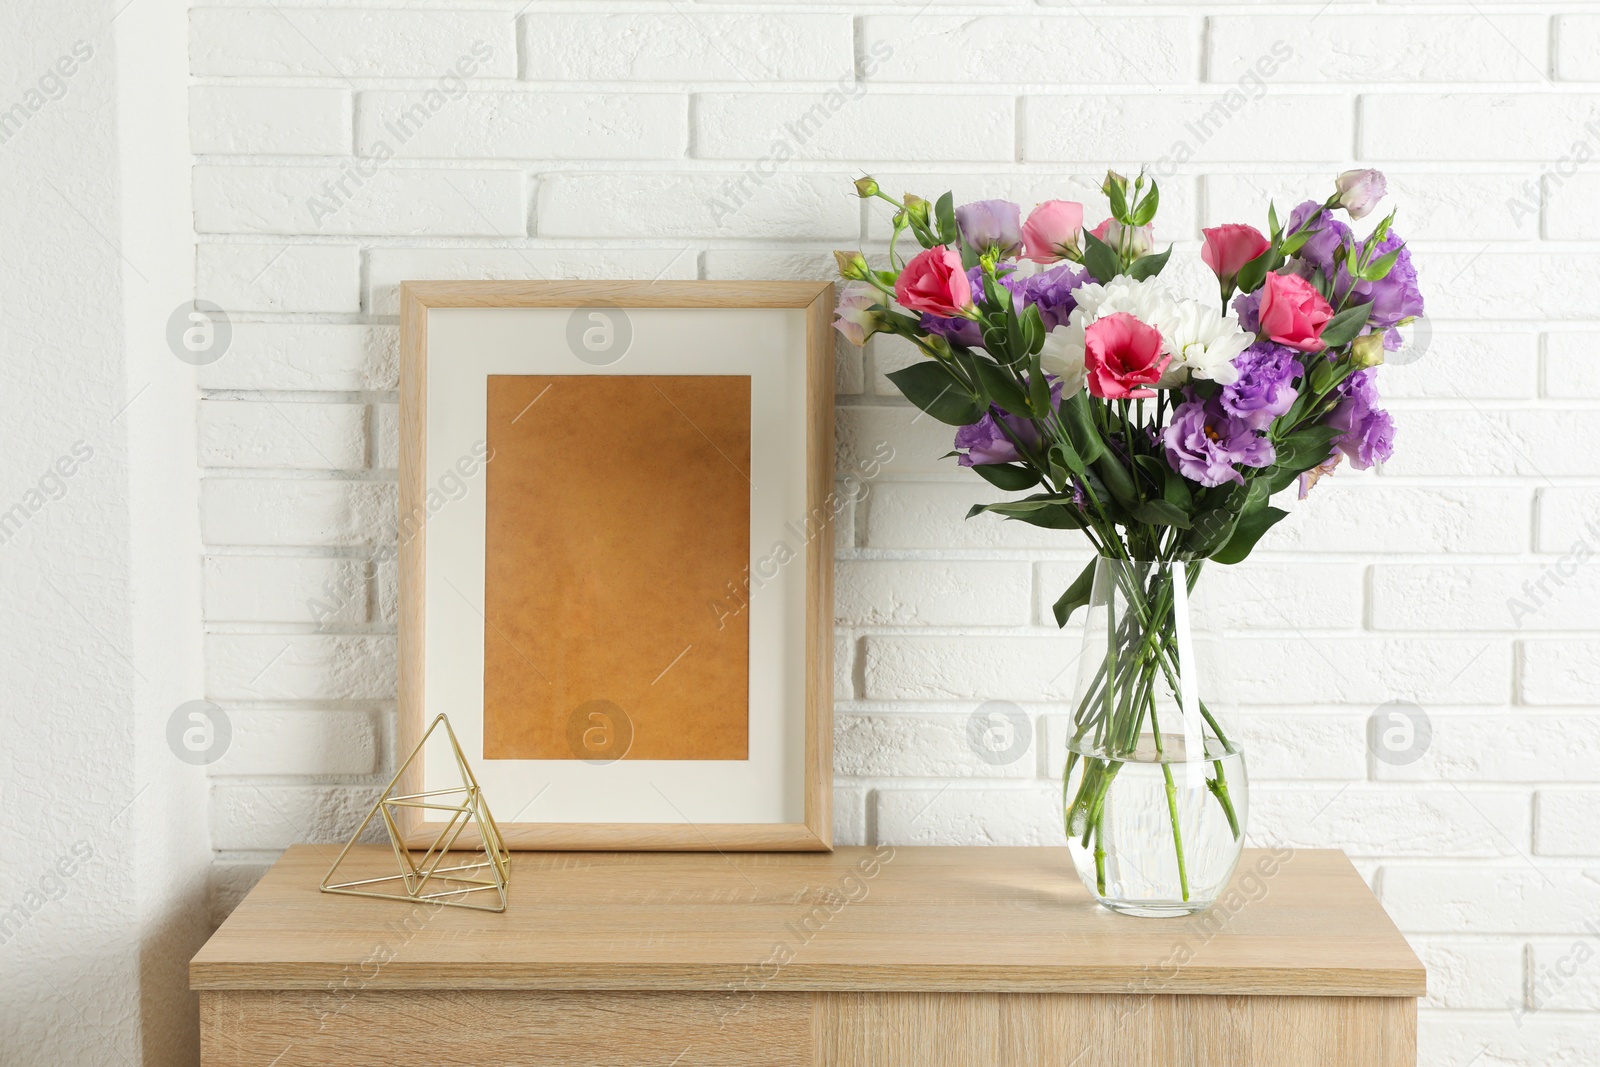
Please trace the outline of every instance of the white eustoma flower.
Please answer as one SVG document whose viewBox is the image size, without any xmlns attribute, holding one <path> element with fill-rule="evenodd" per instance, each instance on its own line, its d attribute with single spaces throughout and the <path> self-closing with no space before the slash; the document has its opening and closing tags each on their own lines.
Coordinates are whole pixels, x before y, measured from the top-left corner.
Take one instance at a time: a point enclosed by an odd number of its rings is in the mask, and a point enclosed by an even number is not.
<svg viewBox="0 0 1600 1067">
<path fill-rule="evenodd" d="M 1213 306 L 1196 300 L 1183 300 L 1178 303 L 1175 316 L 1165 322 L 1153 323 L 1160 331 L 1173 359 L 1159 384 L 1163 388 L 1175 388 L 1190 376 L 1207 379 L 1226 385 L 1236 383 L 1239 372 L 1231 361 L 1251 345 L 1255 339 L 1242 330 L 1232 312 L 1225 315 Z"/>
</svg>

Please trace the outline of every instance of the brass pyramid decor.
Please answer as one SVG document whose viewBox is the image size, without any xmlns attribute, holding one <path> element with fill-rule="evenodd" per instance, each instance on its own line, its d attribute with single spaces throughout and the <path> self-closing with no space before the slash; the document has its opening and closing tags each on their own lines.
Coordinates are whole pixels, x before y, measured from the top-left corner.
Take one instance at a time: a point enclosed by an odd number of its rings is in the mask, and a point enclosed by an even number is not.
<svg viewBox="0 0 1600 1067">
<path fill-rule="evenodd" d="M 505 911 L 509 881 L 509 855 L 491 812 L 445 714 L 436 717 L 332 865 L 320 885 L 323 892 L 421 902 L 499 912 Z M 396 786 L 441 723 L 449 741 L 462 782 L 461 786 L 410 794 L 396 794 Z M 376 815 L 382 818 L 400 869 L 397 874 L 335 882 L 335 874 Z M 407 847 L 395 816 L 400 808 L 418 808 L 447 814 L 448 820 L 429 848 L 419 856 Z M 458 838 L 470 826 L 477 828 L 480 845 L 472 851 L 455 854 L 472 862 L 441 866 Z"/>
</svg>

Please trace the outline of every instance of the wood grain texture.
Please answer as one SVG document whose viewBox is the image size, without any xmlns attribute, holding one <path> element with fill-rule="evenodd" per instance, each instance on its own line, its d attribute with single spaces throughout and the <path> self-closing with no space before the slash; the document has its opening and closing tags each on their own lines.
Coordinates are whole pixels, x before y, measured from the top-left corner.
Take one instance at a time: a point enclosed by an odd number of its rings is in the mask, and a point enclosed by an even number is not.
<svg viewBox="0 0 1600 1067">
<path fill-rule="evenodd" d="M 402 302 L 407 293 L 427 307 L 578 307 L 601 303 L 622 307 L 690 307 L 803 308 L 825 298 L 832 313 L 831 283 L 803 281 L 583 281 L 407 281 L 402 283 Z"/>
<path fill-rule="evenodd" d="M 800 1067 L 811 1064 L 812 1006 L 808 994 L 775 994 L 746 1005 L 727 993 L 585 993 L 480 991 L 369 992 L 353 985 L 316 991 L 214 991 L 201 995 L 201 1054 L 204 1067 L 422 1067 L 485 1065 L 500 1067 L 638 1067 L 643 1064 L 688 1067 Z"/>
<path fill-rule="evenodd" d="M 834 338 L 830 323 L 835 305 L 834 287 L 828 283 L 807 304 L 807 486 L 808 516 L 805 527 L 813 531 L 807 544 L 806 662 L 805 783 L 804 808 L 806 827 L 817 836 L 818 847 L 832 847 L 833 690 L 834 550 L 833 518 L 836 511 L 835 444 Z"/>
<path fill-rule="evenodd" d="M 203 1067 L 391 1067 L 409 1064 L 494 1064 L 498 1067 L 636 1067 L 641 1064 L 753 1067 L 1233 1067 L 1415 1067 L 1417 1005 L 1408 997 L 1136 996 L 1099 994 L 763 993 L 746 1000 L 727 993 L 490 991 L 472 990 L 372 992 L 352 985 L 316 991 L 211 991 L 200 994 Z"/>
<path fill-rule="evenodd" d="M 316 989 L 361 975 L 365 990 L 464 988 L 512 990 L 849 991 L 1358 996 L 1413 998 L 1426 992 L 1423 967 L 1342 852 L 1247 850 L 1228 892 L 1212 912 L 1177 921 L 1117 916 L 1095 906 L 1075 876 L 1065 848 L 844 848 L 831 853 L 531 853 L 514 855 L 508 909 L 502 915 L 323 895 L 315 889 L 336 848 L 291 847 L 194 959 L 190 982 L 199 989 Z M 352 849 L 349 876 L 394 864 L 386 847 Z M 382 946 L 383 966 L 370 966 L 375 946 Z"/>
<path fill-rule="evenodd" d="M 778 824 L 505 823 L 499 827 L 510 849 L 723 851 L 734 850 L 828 850 L 832 831 L 832 519 L 834 474 L 832 284 L 814 282 L 678 282 L 408 281 L 401 284 L 400 567 L 398 626 L 400 751 L 410 753 L 428 722 L 423 675 L 426 460 L 427 313 L 430 308 L 575 307 L 602 302 L 623 308 L 805 308 L 807 403 L 806 435 L 808 524 L 818 524 L 807 546 L 803 783 L 803 822 Z M 439 824 L 422 822 L 421 812 L 405 812 L 410 822 L 402 827 L 410 845 L 424 845 L 437 835 Z M 398 783 L 401 792 L 421 791 L 420 769 Z M 475 832 L 460 836 L 457 848 L 478 847 Z"/>
<path fill-rule="evenodd" d="M 1011 1067 L 1383 1067 L 1414 1067 L 1416 1060 L 1416 1002 L 1402 997 L 1230 996 L 1195 995 L 871 993 L 817 994 L 815 1036 L 818 1067 L 967 1067 L 1002 1064 Z"/>
</svg>

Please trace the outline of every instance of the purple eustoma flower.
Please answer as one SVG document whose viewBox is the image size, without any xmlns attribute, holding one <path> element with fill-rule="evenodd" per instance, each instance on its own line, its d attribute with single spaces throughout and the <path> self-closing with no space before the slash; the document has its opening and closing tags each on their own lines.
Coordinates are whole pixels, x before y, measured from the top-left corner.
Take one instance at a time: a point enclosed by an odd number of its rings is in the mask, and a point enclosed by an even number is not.
<svg viewBox="0 0 1600 1067">
<path fill-rule="evenodd" d="M 1334 251 L 1352 237 L 1352 230 L 1345 224 L 1337 220 L 1319 203 L 1309 200 L 1297 206 L 1291 213 L 1286 232 L 1293 233 L 1302 228 L 1316 231 L 1296 254 L 1295 258 L 1310 267 L 1320 270 L 1325 277 L 1331 277 L 1334 269 Z"/>
<path fill-rule="evenodd" d="M 1023 304 L 1037 306 L 1047 332 L 1065 324 L 1077 304 L 1073 292 L 1089 280 L 1088 272 L 1069 264 L 1063 264 L 1022 279 L 1006 278 L 1002 281 L 1013 293 L 1021 297 Z"/>
<path fill-rule="evenodd" d="M 1425 306 L 1417 281 L 1417 273 L 1408 250 L 1399 236 L 1391 232 L 1370 253 L 1369 261 L 1375 261 L 1387 254 L 1398 250 L 1397 258 L 1386 277 L 1375 281 L 1357 281 L 1350 296 L 1353 303 L 1367 303 L 1370 309 L 1369 318 L 1374 328 L 1390 331 L 1402 320 L 1422 316 Z M 1392 346 L 1386 342 L 1386 347 L 1392 350 L 1399 347 L 1399 338 L 1397 333 Z"/>
<path fill-rule="evenodd" d="M 1006 413 L 997 407 L 992 407 L 978 422 L 957 429 L 954 443 L 957 450 L 966 449 L 957 459 L 960 466 L 1016 462 L 1022 458 L 1011 437 L 1007 436 L 1005 429 L 1009 429 L 1012 435 L 1030 449 L 1036 447 L 1041 440 L 1038 431 L 1031 419 Z M 1050 386 L 1052 405 L 1059 407 L 1062 383 L 1047 375 Z"/>
<path fill-rule="evenodd" d="M 945 318 L 924 312 L 921 316 L 919 326 L 924 332 L 941 336 L 953 343 L 972 348 L 981 346 L 981 329 L 975 321 L 957 317 Z"/>
<path fill-rule="evenodd" d="M 1393 448 L 1394 426 L 1390 414 L 1376 406 L 1378 399 L 1375 370 L 1363 370 L 1353 374 L 1337 387 L 1336 394 L 1341 398 L 1329 415 L 1326 425 L 1341 430 L 1341 435 L 1333 440 L 1334 449 L 1348 457 L 1353 467 L 1362 470 L 1369 468 L 1374 462 L 1382 462 L 1390 458 Z"/>
<path fill-rule="evenodd" d="M 1186 390 L 1186 400 L 1175 409 L 1172 421 L 1161 435 L 1169 465 L 1185 477 L 1204 486 L 1213 487 L 1228 481 L 1243 485 L 1243 479 L 1235 464 L 1257 467 L 1270 466 L 1276 455 L 1270 440 L 1256 432 L 1245 420 L 1234 417 L 1224 410 L 1217 395 L 1205 401 Z"/>
<path fill-rule="evenodd" d="M 1233 301 L 1232 308 L 1239 322 L 1241 329 L 1248 333 L 1254 334 L 1260 331 L 1259 308 L 1261 297 L 1261 290 L 1253 292 L 1241 294 Z"/>
<path fill-rule="evenodd" d="M 962 238 L 968 246 L 981 253 L 996 247 L 1003 256 L 1014 255 L 1022 246 L 1020 206 L 1007 200 L 994 199 L 974 202 L 955 208 L 954 213 Z"/>
<path fill-rule="evenodd" d="M 1299 395 L 1293 382 L 1305 373 L 1296 350 L 1266 340 L 1253 345 L 1231 362 L 1239 371 L 1239 379 L 1233 384 L 1224 386 L 1218 395 L 1219 404 L 1225 412 L 1243 420 L 1253 429 L 1264 430 L 1276 418 L 1286 413 Z"/>
</svg>

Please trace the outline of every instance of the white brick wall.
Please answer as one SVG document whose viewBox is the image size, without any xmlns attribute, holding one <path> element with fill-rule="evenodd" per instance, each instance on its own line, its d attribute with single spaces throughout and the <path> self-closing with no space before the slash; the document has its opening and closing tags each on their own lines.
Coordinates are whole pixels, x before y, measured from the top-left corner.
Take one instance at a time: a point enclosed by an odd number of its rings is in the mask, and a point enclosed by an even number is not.
<svg viewBox="0 0 1600 1067">
<path fill-rule="evenodd" d="M 1195 4 L 1192 0 L 935 0 L 922 15 L 904 3 L 720 0 L 461 7 L 422 0 L 395 9 L 322 1 L 308 6 L 224 5 L 191 12 L 191 126 L 198 293 L 234 318 L 231 350 L 198 373 L 208 692 L 234 719 L 234 749 L 211 769 L 219 914 L 284 844 L 343 836 L 394 764 L 394 566 L 366 562 L 393 539 L 397 284 L 407 278 L 826 278 L 835 246 L 882 251 L 888 216 L 852 197 L 848 180 L 870 170 L 893 192 L 1082 199 L 1097 222 L 1102 169 L 1158 165 L 1163 176 L 1162 230 L 1186 260 L 1174 277 L 1204 279 L 1193 256 L 1201 225 L 1258 220 L 1268 195 L 1285 211 L 1348 164 L 1385 167 L 1422 271 L 1434 335 L 1423 360 L 1381 374 L 1399 429 L 1399 453 L 1384 471 L 1325 480 L 1244 567 L 1212 570 L 1201 618 L 1225 635 L 1210 692 L 1250 751 L 1254 839 L 1347 848 L 1431 968 L 1420 1061 L 1428 1066 L 1595 1064 L 1600 1007 L 1600 611 L 1600 86 L 1600 17 L 1576 2 Z M 840 467 L 889 441 L 896 456 L 840 530 L 835 673 L 837 831 L 841 842 L 1050 843 L 1060 840 L 1055 786 L 1078 640 L 1049 623 L 1048 607 L 1088 554 L 1073 536 L 961 515 L 996 493 L 942 461 L 950 431 L 905 406 L 882 375 L 907 358 L 892 342 L 839 350 Z M 1421 704 L 1434 726 L 1430 751 L 1399 768 L 1366 752 L 1368 716 L 1391 699 Z M 967 717 L 987 699 L 1013 699 L 1034 722 L 1032 745 L 1013 762 L 988 763 L 967 745 Z"/>
</svg>

